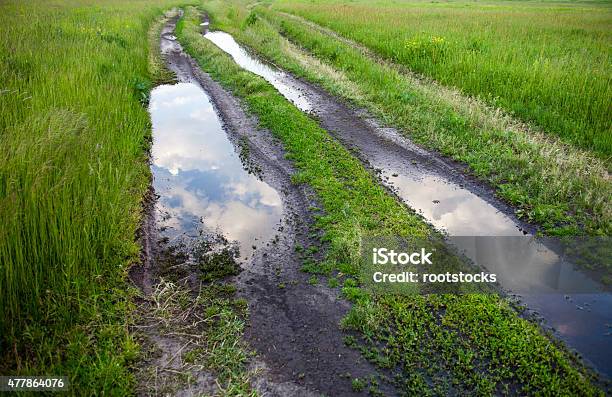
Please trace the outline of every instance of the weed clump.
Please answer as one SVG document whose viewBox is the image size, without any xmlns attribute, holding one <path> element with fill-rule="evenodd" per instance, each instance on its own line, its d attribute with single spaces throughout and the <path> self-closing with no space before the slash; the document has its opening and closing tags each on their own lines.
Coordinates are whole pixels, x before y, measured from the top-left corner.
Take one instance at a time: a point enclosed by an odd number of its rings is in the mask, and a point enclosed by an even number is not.
<svg viewBox="0 0 612 397">
<path fill-rule="evenodd" d="M 257 14 L 255 12 L 251 11 L 248 16 L 244 21 L 243 26 L 242 24 L 243 29 L 244 29 L 253 25 L 257 22 L 258 18 Z"/>
</svg>

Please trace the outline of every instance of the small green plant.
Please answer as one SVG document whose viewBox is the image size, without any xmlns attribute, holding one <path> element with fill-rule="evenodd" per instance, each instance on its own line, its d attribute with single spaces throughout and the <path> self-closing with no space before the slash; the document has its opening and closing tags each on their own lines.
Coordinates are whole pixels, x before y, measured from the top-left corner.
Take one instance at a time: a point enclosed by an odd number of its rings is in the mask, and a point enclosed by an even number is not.
<svg viewBox="0 0 612 397">
<path fill-rule="evenodd" d="M 127 43 L 127 42 L 123 37 L 116 33 L 110 33 L 100 32 L 99 30 L 98 34 L 101 39 L 106 42 L 110 44 L 114 44 L 117 45 L 122 48 L 126 48 L 128 44 Z"/>
<path fill-rule="evenodd" d="M 291 182 L 295 185 L 300 185 L 306 183 L 307 183 L 308 180 L 306 179 L 308 178 L 306 173 L 296 172 L 291 177 Z"/>
<path fill-rule="evenodd" d="M 351 382 L 351 386 L 354 391 L 356 392 L 360 392 L 364 390 L 366 385 L 366 384 L 365 380 L 358 378 L 354 378 Z"/>
<path fill-rule="evenodd" d="M 150 98 L 150 94 L 151 84 L 148 80 L 143 79 L 139 79 L 134 82 L 133 87 L 135 95 L 139 101 L 143 106 L 147 106 L 149 102 Z"/>
<path fill-rule="evenodd" d="M 194 248 L 193 255 L 195 262 L 199 265 L 201 272 L 201 279 L 204 281 L 211 281 L 225 278 L 226 277 L 236 275 L 240 272 L 240 267 L 237 261 L 239 254 L 239 249 L 235 244 L 231 244 L 222 236 L 217 236 L 216 238 L 206 239 L 202 241 Z"/>
</svg>

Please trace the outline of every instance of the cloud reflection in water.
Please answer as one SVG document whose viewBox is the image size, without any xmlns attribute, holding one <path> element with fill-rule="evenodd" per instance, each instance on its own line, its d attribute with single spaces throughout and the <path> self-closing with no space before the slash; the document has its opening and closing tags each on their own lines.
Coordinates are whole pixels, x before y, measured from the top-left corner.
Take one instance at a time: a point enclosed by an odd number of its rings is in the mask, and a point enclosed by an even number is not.
<svg viewBox="0 0 612 397">
<path fill-rule="evenodd" d="M 241 162 L 226 134 L 209 98 L 197 85 L 189 83 L 174 84 L 157 87 L 151 94 L 150 110 L 153 127 L 154 144 L 152 149 L 154 182 L 155 191 L 160 195 L 158 202 L 158 213 L 167 215 L 159 223 L 171 228 L 173 233 L 196 234 L 202 224 L 209 231 L 221 232 L 226 238 L 239 242 L 243 258 L 252 253 L 252 246 L 273 237 L 276 224 L 281 220 L 282 204 L 277 191 L 244 170 Z"/>
</svg>

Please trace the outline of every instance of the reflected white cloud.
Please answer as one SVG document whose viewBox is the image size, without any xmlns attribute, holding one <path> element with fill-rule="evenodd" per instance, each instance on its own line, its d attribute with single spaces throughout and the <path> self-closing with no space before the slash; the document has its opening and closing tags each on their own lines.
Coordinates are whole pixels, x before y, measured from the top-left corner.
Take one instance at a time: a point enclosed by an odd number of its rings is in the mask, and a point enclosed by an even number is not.
<svg viewBox="0 0 612 397">
<path fill-rule="evenodd" d="M 151 112 L 154 131 L 154 142 L 152 153 L 154 165 L 171 170 L 175 176 L 179 171 L 198 170 L 202 171 L 220 169 L 223 164 L 231 162 L 230 158 L 234 155 L 233 147 L 226 137 L 212 105 L 199 87 L 189 83 L 183 83 L 172 86 L 164 86 L 154 89 L 151 98 Z M 171 99 L 178 95 L 180 100 Z M 180 107 L 175 107 L 176 103 L 180 103 Z"/>
<path fill-rule="evenodd" d="M 484 236 L 521 236 L 522 234 L 511 219 L 484 200 L 471 192 L 432 175 L 413 176 L 400 173 L 393 170 L 389 170 L 384 173 L 390 176 L 396 173 L 397 177 L 391 177 L 392 186 L 398 189 L 401 197 L 413 208 L 422 212 L 422 215 L 436 227 L 445 230 L 451 235 Z"/>
<path fill-rule="evenodd" d="M 243 201 L 248 199 L 249 196 L 253 196 L 253 192 L 257 192 L 256 204 L 252 205 L 260 205 L 272 207 L 282 206 L 279 194 L 275 190 L 265 183 L 255 178 L 249 178 L 238 181 L 235 181 L 226 185 L 226 188 Z"/>
<path fill-rule="evenodd" d="M 150 110 L 153 124 L 154 142 L 152 150 L 156 190 L 160 197 L 158 204 L 160 210 L 170 216 L 162 223 L 181 232 L 192 232 L 202 225 L 209 231 L 222 233 L 226 238 L 240 242 L 242 256 L 249 256 L 256 241 L 265 241 L 272 237 L 282 213 L 282 203 L 278 192 L 267 184 L 245 171 L 240 160 L 207 96 L 198 86 L 187 82 L 170 86 L 160 86 L 152 92 Z"/>
</svg>

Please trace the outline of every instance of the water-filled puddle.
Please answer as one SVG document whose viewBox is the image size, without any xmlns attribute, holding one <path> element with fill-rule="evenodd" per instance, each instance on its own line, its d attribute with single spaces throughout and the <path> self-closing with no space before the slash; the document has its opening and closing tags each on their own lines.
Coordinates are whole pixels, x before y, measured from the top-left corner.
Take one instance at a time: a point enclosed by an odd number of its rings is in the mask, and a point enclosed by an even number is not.
<svg viewBox="0 0 612 397">
<path fill-rule="evenodd" d="M 381 170 L 381 181 L 395 190 L 400 198 L 437 228 L 450 236 L 449 241 L 476 263 L 483 266 L 490 272 L 499 274 L 505 289 L 520 293 L 523 301 L 531 309 L 538 312 L 567 342 L 589 360 L 604 374 L 612 375 L 612 339 L 610 325 L 612 321 L 612 293 L 601 292 L 600 285 L 575 268 L 572 264 L 561 261 L 554 251 L 536 239 L 525 235 L 519 222 L 501 211 L 479 195 L 451 180 L 437 169 L 421 162 L 412 161 L 383 145 L 372 144 L 372 136 L 361 136 L 356 133 L 348 139 L 368 160 L 372 167 Z M 218 32 L 207 32 L 204 36 L 233 57 L 238 65 L 266 79 L 283 95 L 303 111 L 316 113 L 317 93 L 298 88 L 296 82 L 284 73 L 254 58 L 235 41 L 230 34 Z M 507 239 L 482 247 L 483 239 L 475 240 L 475 236 L 499 236 L 518 237 L 518 240 Z M 401 146 L 414 151 L 414 158 L 422 157 L 422 151 L 410 143 Z M 396 134 L 387 138 L 396 142 L 403 139 Z M 517 260 L 517 252 L 521 253 L 523 260 Z M 465 238 L 453 238 L 453 236 L 474 236 Z"/>
<path fill-rule="evenodd" d="M 227 239 L 238 243 L 242 259 L 248 257 L 256 246 L 272 238 L 281 218 L 282 204 L 278 192 L 267 184 L 245 170 L 238 155 L 223 129 L 222 124 L 207 95 L 198 85 L 191 83 L 181 83 L 174 85 L 164 85 L 156 88 L 151 92 L 150 111 L 153 128 L 152 169 L 154 177 L 154 188 L 159 197 L 157 205 L 158 215 L 158 225 L 165 229 L 164 234 L 172 239 L 184 236 L 197 237 L 201 231 L 221 234 Z"/>
<path fill-rule="evenodd" d="M 510 218 L 482 199 L 469 191 L 433 174 L 404 170 L 400 167 L 390 165 L 383 170 L 383 175 L 388 176 L 388 184 L 393 187 L 409 206 L 417 210 L 433 225 L 438 229 L 446 231 L 449 235 L 474 236 L 522 236 L 523 234 Z"/>
<path fill-rule="evenodd" d="M 271 84 L 284 96 L 302 110 L 307 112 L 312 109 L 312 105 L 300 90 L 292 86 L 285 73 L 264 63 L 252 56 L 235 41 L 231 35 L 221 31 L 212 31 L 205 33 L 205 37 L 231 56 L 238 65 L 247 70 L 262 77 Z"/>
</svg>

